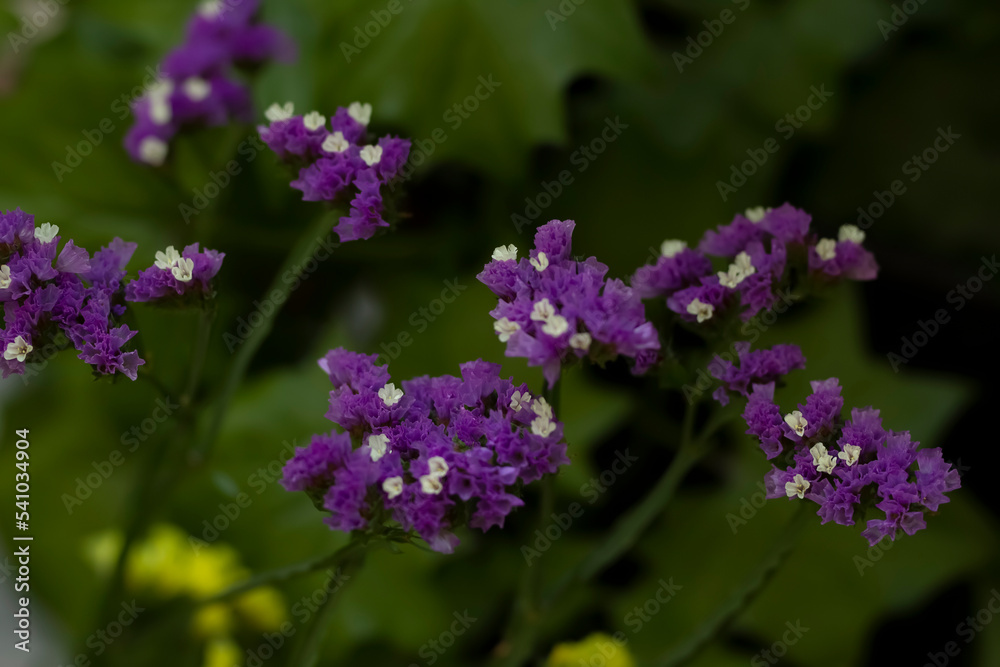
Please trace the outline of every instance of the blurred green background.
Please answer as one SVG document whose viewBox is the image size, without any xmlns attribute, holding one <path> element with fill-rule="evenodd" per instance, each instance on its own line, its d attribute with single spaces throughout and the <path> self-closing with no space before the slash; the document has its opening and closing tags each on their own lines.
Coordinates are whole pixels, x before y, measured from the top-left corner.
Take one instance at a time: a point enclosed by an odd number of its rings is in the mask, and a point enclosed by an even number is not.
<svg viewBox="0 0 1000 667">
<path fill-rule="evenodd" d="M 1000 624 L 987 625 L 966 644 L 958 624 L 983 609 L 999 582 L 994 470 L 997 285 L 990 281 L 959 310 L 947 295 L 974 275 L 1000 244 L 995 214 L 1000 9 L 993 3 L 854 0 L 644 1 L 410 0 L 366 43 L 355 39 L 387 2 L 266 2 L 265 19 L 290 32 L 301 49 L 297 64 L 268 66 L 253 83 L 258 110 L 284 100 L 328 114 L 354 100 L 372 102 L 374 131 L 398 133 L 435 148 L 404 189 L 401 224 L 390 234 L 341 247 L 294 292 L 235 399 L 213 457 L 158 506 L 156 518 L 197 536 L 242 492 L 253 499 L 217 538 L 237 550 L 245 567 L 257 572 L 329 552 L 346 538 L 327 530 L 304 494 L 287 494 L 266 470 L 287 448 L 331 427 L 324 418 L 329 384 L 314 361 L 333 346 L 386 354 L 404 331 L 413 338 L 389 363 L 394 378 L 453 373 L 468 359 L 504 361 L 504 373 L 540 386 L 538 370 L 502 357 L 488 314 L 496 299 L 474 278 L 497 244 L 530 248 L 533 226 L 553 218 L 577 220 L 574 253 L 596 256 L 625 278 L 666 238 L 695 239 L 749 206 L 792 203 L 809 211 L 825 237 L 859 218 L 899 178 L 907 188 L 866 230 L 883 270 L 877 283 L 844 287 L 792 310 L 762 336 L 760 343 L 796 342 L 810 362 L 778 397 L 787 405 L 802 399 L 809 380 L 839 375 L 848 405 L 880 407 L 887 427 L 905 431 L 962 465 L 964 486 L 922 532 L 874 558 L 858 530 L 811 521 L 798 549 L 768 588 L 693 665 L 745 665 L 781 639 L 788 621 L 810 628 L 780 662 L 814 666 L 923 664 L 953 640 L 961 649 L 950 665 L 1000 665 Z M 140 244 L 130 270 L 147 267 L 157 249 L 197 241 L 228 254 L 219 281 L 220 306 L 201 399 L 211 401 L 232 358 L 221 336 L 249 314 L 292 245 L 322 212 L 287 186 L 290 176 L 268 152 L 238 152 L 255 128 L 231 126 L 188 134 L 175 144 L 175 169 L 163 173 L 131 164 L 120 144 L 129 122 L 120 105 L 182 34 L 193 4 L 72 0 L 25 44 L 11 39 L 41 2 L 6 2 L 0 51 L 0 209 L 21 207 L 93 251 L 116 235 Z M 99 629 L 95 614 L 106 581 L 83 557 L 88 537 L 123 525 L 140 472 L 177 425 L 168 419 L 130 453 L 122 436 L 153 415 L 157 396 L 150 384 L 94 381 L 86 367 L 66 352 L 27 383 L 14 376 L 0 383 L 0 498 L 13 499 L 13 429 L 31 428 L 33 652 L 26 663 L 7 632 L 0 654 L 3 665 L 69 665 L 80 639 Z M 767 463 L 734 421 L 664 515 L 630 552 L 543 622 L 539 658 L 556 642 L 622 630 L 641 665 L 680 643 L 750 571 L 778 535 L 793 505 L 770 501 L 734 533 L 727 518 L 755 493 Z M 483 665 L 501 636 L 533 530 L 535 494 L 502 530 L 464 533 L 456 555 L 376 552 L 338 600 L 322 665 Z M 548 581 L 577 562 L 664 471 L 675 447 L 680 401 L 615 365 L 567 374 L 561 410 L 573 461 L 558 477 L 557 512 L 581 501 L 586 513 L 538 560 Z M 153 612 L 136 622 L 102 657 L 112 664 L 201 665 L 203 641 Z M 177 385 L 185 372 L 195 335 L 195 316 L 136 307 L 147 368 Z M 897 373 L 886 358 L 941 307 L 953 318 Z M 591 505 L 581 487 L 626 448 L 641 461 Z M 718 184 L 772 136 L 780 149 L 723 200 Z M 71 513 L 63 500 L 116 449 L 125 460 Z M 181 213 L 232 158 L 243 170 L 187 224 Z M 628 614 L 671 578 L 684 588 L 637 632 Z M 52 167 L 108 118 L 113 128 L 73 170 L 58 177 Z M 933 144 L 941 127 L 961 136 L 915 179 L 904 164 Z M 501 85 L 465 119 L 447 112 L 490 76 Z M 442 655 L 427 647 L 449 629 L 456 611 L 478 619 Z M 9 521 L 3 521 L 3 609 L 13 609 Z M 281 587 L 289 608 L 324 583 L 318 573 Z M 467 288 L 439 315 L 420 314 L 445 290 L 447 280 Z M 594 160 L 581 153 L 610 122 L 622 130 Z M 264 642 L 259 632 L 239 631 L 244 656 Z M 573 179 L 556 197 L 541 197 L 566 169 Z M 803 113 L 814 87 L 833 94 Z M 265 664 L 288 665 L 287 647 Z M 439 127 L 447 140 L 428 141 Z"/>
</svg>

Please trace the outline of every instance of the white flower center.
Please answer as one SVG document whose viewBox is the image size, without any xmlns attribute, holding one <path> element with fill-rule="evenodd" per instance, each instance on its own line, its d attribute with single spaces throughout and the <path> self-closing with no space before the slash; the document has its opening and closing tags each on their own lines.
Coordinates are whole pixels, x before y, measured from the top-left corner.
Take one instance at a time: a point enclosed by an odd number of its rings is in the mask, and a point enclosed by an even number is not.
<svg viewBox="0 0 1000 667">
<path fill-rule="evenodd" d="M 148 95 L 150 103 L 150 117 L 156 125 L 163 125 L 169 123 L 172 117 L 172 109 L 169 99 L 174 87 L 173 82 L 169 79 L 161 79 L 156 82 L 150 87 Z"/>
<path fill-rule="evenodd" d="M 545 322 L 553 316 L 555 315 L 555 309 L 547 298 L 543 298 L 534 304 L 530 319 L 534 321 Z"/>
<path fill-rule="evenodd" d="M 290 101 L 282 105 L 274 102 L 265 112 L 265 116 L 268 121 L 272 123 L 278 121 L 286 120 L 290 118 L 294 115 L 294 103 Z"/>
<path fill-rule="evenodd" d="M 727 272 L 719 272 L 718 275 L 720 282 L 723 286 L 733 289 L 738 285 L 747 277 L 754 274 L 756 270 L 748 253 L 744 252 L 740 252 L 736 257 L 734 263 L 731 264 Z"/>
<path fill-rule="evenodd" d="M 522 392 L 516 389 L 511 396 L 510 408 L 516 413 L 529 404 L 532 397 L 528 391 Z"/>
<path fill-rule="evenodd" d="M 553 411 L 551 406 L 544 397 L 540 397 L 532 404 L 532 410 L 536 415 L 545 419 L 553 419 Z"/>
<path fill-rule="evenodd" d="M 850 241 L 860 245 L 865 239 L 865 232 L 856 226 L 851 224 L 847 224 L 840 227 L 838 235 L 838 241 Z"/>
<path fill-rule="evenodd" d="M 403 392 L 395 387 L 394 383 L 388 383 L 378 391 L 378 395 L 385 405 L 390 407 L 398 403 L 403 396 Z"/>
<path fill-rule="evenodd" d="M 696 316 L 698 324 L 712 318 L 714 312 L 714 308 L 711 304 L 705 303 L 696 298 L 695 297 L 688 305 L 686 309 L 689 314 Z"/>
<path fill-rule="evenodd" d="M 500 342 L 507 342 L 513 333 L 517 331 L 522 327 L 516 322 L 514 322 L 505 317 L 504 317 L 494 322 L 494 331 L 498 334 Z"/>
<path fill-rule="evenodd" d="M 155 260 L 154 265 L 160 269 L 167 270 L 172 268 L 177 265 L 181 258 L 180 252 L 179 254 L 173 246 L 169 246 L 163 251 L 157 251 L 155 254 Z"/>
<path fill-rule="evenodd" d="M 46 222 L 35 229 L 34 238 L 42 243 L 48 243 L 52 241 L 59 232 L 59 226 Z"/>
<path fill-rule="evenodd" d="M 350 144 L 345 138 L 342 132 L 337 131 L 326 137 L 321 147 L 323 151 L 330 153 L 341 153 L 345 151 L 349 148 Z"/>
<path fill-rule="evenodd" d="M 862 447 L 850 444 L 844 444 L 841 451 L 838 454 L 838 458 L 844 461 L 848 468 L 858 462 Z"/>
<path fill-rule="evenodd" d="M 154 136 L 148 136 L 141 141 L 139 148 L 139 156 L 142 161 L 152 166 L 161 166 L 164 162 L 168 153 L 168 146 L 166 142 Z"/>
<path fill-rule="evenodd" d="M 28 354 L 33 350 L 33 346 L 29 344 L 22 336 L 18 335 L 15 340 L 8 344 L 4 353 L 4 359 L 9 361 L 15 359 L 20 362 L 24 362 Z"/>
<path fill-rule="evenodd" d="M 7 289 L 10 285 L 12 281 L 10 269 L 8 265 L 0 266 L 0 289 Z"/>
<path fill-rule="evenodd" d="M 821 443 L 818 443 L 809 449 L 813 459 L 813 464 L 820 473 L 832 473 L 838 461 L 832 455 L 828 454 L 825 445 Z"/>
<path fill-rule="evenodd" d="M 371 167 L 380 162 L 383 152 L 383 146 L 369 145 L 362 148 L 360 152 L 360 156 L 367 166 Z"/>
<path fill-rule="evenodd" d="M 438 478 L 443 478 L 449 470 L 449 467 L 446 460 L 440 456 L 435 456 L 428 459 L 429 474 Z"/>
<path fill-rule="evenodd" d="M 198 102 L 205 100 L 211 94 L 211 84 L 207 81 L 199 77 L 192 77 L 185 80 L 183 84 L 183 89 L 186 96 L 193 101 Z"/>
<path fill-rule="evenodd" d="M 372 113 L 372 105 L 367 103 L 353 102 L 348 107 L 348 113 L 350 117 L 360 124 L 367 126 L 370 121 Z"/>
<path fill-rule="evenodd" d="M 326 122 L 326 117 L 321 114 L 317 111 L 312 111 L 303 116 L 303 123 L 307 130 L 311 131 L 315 131 L 325 126 Z"/>
<path fill-rule="evenodd" d="M 801 474 L 796 474 L 793 479 L 793 481 L 786 482 L 785 489 L 787 497 L 797 496 L 799 499 L 803 499 L 806 492 L 810 487 L 811 485 L 809 481 L 804 479 Z"/>
<path fill-rule="evenodd" d="M 836 255 L 836 241 L 832 239 L 821 239 L 816 245 L 816 251 L 821 260 L 828 261 L 834 259 Z"/>
<path fill-rule="evenodd" d="M 565 317 L 557 314 L 550 317 L 542 326 L 542 331 L 548 335 L 554 337 L 558 337 L 564 334 L 569 328 L 569 324 Z"/>
<path fill-rule="evenodd" d="M 443 486 L 439 477 L 432 474 L 421 476 L 419 479 L 423 493 L 430 495 L 435 495 L 440 494 L 443 489 Z"/>
<path fill-rule="evenodd" d="M 761 206 L 753 207 L 746 209 L 744 216 L 746 219 L 755 224 L 761 221 L 771 209 Z"/>
<path fill-rule="evenodd" d="M 380 459 L 387 453 L 389 440 L 388 437 L 383 434 L 371 434 L 367 440 L 367 444 L 370 450 L 371 461 L 377 461 Z"/>
<path fill-rule="evenodd" d="M 171 272 L 174 278 L 182 282 L 190 282 L 193 278 L 193 273 L 194 263 L 192 259 L 183 257 L 178 260 L 176 265 L 171 268 Z"/>
<path fill-rule="evenodd" d="M 808 423 L 800 411 L 795 410 L 785 416 L 784 420 L 788 425 L 799 437 L 803 436 Z"/>
<path fill-rule="evenodd" d="M 569 343 L 572 348 L 586 352 L 589 351 L 592 341 L 591 334 L 584 332 L 574 334 L 570 338 Z"/>
<path fill-rule="evenodd" d="M 549 265 L 549 261 L 545 252 L 538 252 L 536 258 L 530 258 L 529 261 L 532 266 L 539 272 L 543 272 Z"/>
<path fill-rule="evenodd" d="M 517 256 L 517 249 L 515 245 L 511 244 L 507 246 L 499 246 L 493 251 L 492 258 L 495 261 L 499 261 L 516 260 Z"/>
<path fill-rule="evenodd" d="M 687 244 L 684 240 L 669 239 L 662 242 L 661 247 L 661 253 L 663 257 L 671 258 L 680 253 L 687 248 Z"/>
<path fill-rule="evenodd" d="M 556 428 L 556 424 L 548 418 L 543 416 L 539 416 L 531 422 L 531 429 L 534 434 L 541 437 L 548 437 Z"/>
<path fill-rule="evenodd" d="M 403 490 L 403 481 L 402 477 L 396 476 L 394 477 L 390 477 L 383 481 L 382 488 L 387 495 L 389 499 L 393 499 L 401 494 Z"/>
</svg>

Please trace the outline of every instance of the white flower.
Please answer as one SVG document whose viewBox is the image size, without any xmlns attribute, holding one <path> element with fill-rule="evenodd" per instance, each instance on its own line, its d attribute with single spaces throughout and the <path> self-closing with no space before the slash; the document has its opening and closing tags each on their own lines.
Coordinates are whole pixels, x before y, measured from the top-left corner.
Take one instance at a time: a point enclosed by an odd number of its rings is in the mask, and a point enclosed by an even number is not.
<svg viewBox="0 0 1000 667">
<path fill-rule="evenodd" d="M 545 252 L 537 252 L 537 258 L 529 258 L 530 264 L 539 272 L 543 272 L 549 265 L 549 261 Z"/>
<path fill-rule="evenodd" d="M 555 310 L 554 308 L 547 298 L 543 298 L 534 304 L 530 319 L 534 321 L 545 322 L 555 315 Z"/>
<path fill-rule="evenodd" d="M 317 111 L 312 111 L 304 115 L 303 119 L 303 123 L 307 130 L 311 131 L 315 131 L 325 126 L 326 122 L 326 117 L 321 114 Z"/>
<path fill-rule="evenodd" d="M 743 216 L 753 223 L 759 223 L 771 209 L 762 206 L 747 208 Z"/>
<path fill-rule="evenodd" d="M 532 410 L 536 415 L 545 419 L 552 419 L 553 415 L 553 411 L 551 406 L 544 397 L 538 397 L 532 405 Z"/>
<path fill-rule="evenodd" d="M 153 166 L 161 166 L 164 162 L 168 153 L 168 146 L 166 142 L 154 136 L 147 136 L 141 142 L 139 148 L 139 156 L 142 161 Z"/>
<path fill-rule="evenodd" d="M 850 241 L 860 245 L 865 239 L 865 232 L 856 226 L 850 224 L 846 224 L 839 227 L 838 238 L 839 241 Z"/>
<path fill-rule="evenodd" d="M 795 410 L 785 416 L 784 420 L 793 431 L 800 437 L 802 437 L 805 429 L 809 424 L 800 411 Z"/>
<path fill-rule="evenodd" d="M 351 118 L 362 125 L 367 126 L 370 122 L 372 111 L 372 105 L 367 103 L 363 104 L 359 102 L 352 102 L 348 107 L 348 113 Z"/>
<path fill-rule="evenodd" d="M 732 289 L 738 285 L 747 277 L 754 274 L 757 271 L 753 265 L 749 254 L 745 252 L 740 252 L 736 257 L 734 263 L 731 264 L 727 272 L 718 272 L 720 283 L 724 286 Z"/>
<path fill-rule="evenodd" d="M 505 317 L 504 317 L 494 322 L 494 331 L 498 334 L 500 342 L 507 342 L 513 333 L 521 329 L 520 325 L 516 322 L 512 321 Z"/>
<path fill-rule="evenodd" d="M 29 344 L 22 336 L 18 335 L 13 342 L 9 343 L 4 353 L 4 359 L 9 361 L 15 359 L 20 362 L 24 362 L 28 354 L 33 350 L 33 346 Z"/>
<path fill-rule="evenodd" d="M 838 458 L 844 461 L 847 466 L 849 467 L 857 463 L 861 452 L 861 448 L 862 447 L 850 444 L 844 444 L 841 451 L 838 454 Z"/>
<path fill-rule="evenodd" d="M 394 383 L 388 383 L 378 391 L 378 395 L 385 405 L 391 407 L 400 401 L 403 396 L 403 391 L 395 387 Z"/>
<path fill-rule="evenodd" d="M 215 18 L 221 15 L 223 10 L 223 4 L 221 0 L 206 0 L 200 4 L 198 11 L 199 14 L 206 18 Z"/>
<path fill-rule="evenodd" d="M 150 106 L 150 117 L 156 125 L 164 125 L 169 123 L 172 117 L 172 108 L 170 104 L 169 98 L 173 91 L 174 85 L 170 79 L 162 79 L 156 81 L 149 89 L 148 95 Z"/>
<path fill-rule="evenodd" d="M 35 229 L 34 238 L 42 243 L 48 243 L 52 241 L 59 232 L 59 226 L 46 222 Z"/>
<path fill-rule="evenodd" d="M 373 145 L 363 146 L 360 152 L 360 156 L 367 166 L 371 167 L 380 162 L 383 153 L 383 149 L 381 146 Z"/>
<path fill-rule="evenodd" d="M 183 89 L 186 96 L 193 101 L 197 102 L 202 101 L 210 95 L 211 91 L 211 84 L 207 81 L 199 77 L 190 77 L 183 82 Z"/>
<path fill-rule="evenodd" d="M 155 260 L 154 264 L 157 268 L 165 270 L 170 269 L 177 265 L 181 257 L 180 253 L 172 246 L 168 246 L 164 251 L 157 251 L 155 254 Z"/>
<path fill-rule="evenodd" d="M 714 312 L 714 307 L 710 304 L 704 303 L 695 297 L 688 305 L 686 309 L 689 314 L 696 316 L 698 322 L 700 323 L 711 318 Z"/>
<path fill-rule="evenodd" d="M 836 240 L 823 238 L 816 245 L 816 251 L 821 260 L 828 261 L 834 259 L 836 255 Z"/>
<path fill-rule="evenodd" d="M 569 328 L 568 320 L 560 315 L 553 315 L 546 321 L 542 327 L 542 331 L 548 335 L 554 337 L 558 337 L 565 333 Z"/>
<path fill-rule="evenodd" d="M 435 456 L 428 459 L 429 474 L 435 477 L 440 478 L 444 477 L 449 470 L 449 467 L 446 460 L 440 456 Z"/>
<path fill-rule="evenodd" d="M 0 266 L 0 289 L 7 289 L 10 285 L 12 281 L 10 269 L 8 265 Z"/>
<path fill-rule="evenodd" d="M 510 408 L 515 412 L 518 412 L 528 404 L 530 403 L 532 397 L 528 391 L 522 392 L 516 389 L 511 396 Z"/>
<path fill-rule="evenodd" d="M 341 153 L 347 150 L 350 145 L 341 131 L 336 131 L 325 138 L 321 147 L 323 151 L 330 153 Z"/>
<path fill-rule="evenodd" d="M 371 461 L 377 461 L 383 457 L 387 452 L 387 446 L 389 441 L 387 436 L 383 434 L 371 434 L 367 440 L 367 444 L 370 450 Z"/>
<path fill-rule="evenodd" d="M 793 481 L 786 482 L 785 487 L 786 495 L 790 498 L 796 495 L 799 499 L 803 499 L 806 492 L 810 487 L 811 485 L 809 481 L 804 479 L 801 474 L 796 474 L 793 479 Z"/>
<path fill-rule="evenodd" d="M 402 477 L 397 476 L 388 478 L 383 481 L 382 488 L 387 495 L 389 499 L 395 498 L 401 494 L 403 490 L 403 481 Z"/>
<path fill-rule="evenodd" d="M 534 434 L 543 437 L 548 437 L 556 428 L 556 424 L 546 417 L 540 416 L 531 422 L 531 429 Z"/>
<path fill-rule="evenodd" d="M 825 445 L 818 443 L 809 449 L 813 459 L 813 464 L 820 473 L 831 473 L 838 462 L 833 456 L 828 454 Z"/>
<path fill-rule="evenodd" d="M 188 258 L 180 258 L 176 265 L 171 268 L 171 272 L 174 278 L 182 282 L 190 282 L 193 278 L 193 273 L 194 263 L 192 259 Z"/>
<path fill-rule="evenodd" d="M 585 332 L 577 333 L 571 336 L 569 342 L 570 346 L 574 349 L 581 350 L 585 352 L 589 351 L 592 342 L 592 338 L 590 334 Z"/>
<path fill-rule="evenodd" d="M 515 245 L 511 244 L 507 246 L 499 246 L 493 251 L 492 260 L 499 261 L 516 260 L 517 256 L 517 249 Z"/>
<path fill-rule="evenodd" d="M 671 258 L 678 254 L 687 248 L 687 244 L 684 240 L 669 239 L 662 242 L 661 247 L 661 253 L 663 257 Z"/>
<path fill-rule="evenodd" d="M 431 495 L 437 495 L 444 489 L 439 477 L 431 474 L 420 477 L 419 479 L 423 493 Z"/>
<path fill-rule="evenodd" d="M 274 102 L 265 112 L 266 119 L 271 122 L 286 120 L 290 118 L 294 115 L 294 103 L 290 101 L 282 105 Z"/>
</svg>

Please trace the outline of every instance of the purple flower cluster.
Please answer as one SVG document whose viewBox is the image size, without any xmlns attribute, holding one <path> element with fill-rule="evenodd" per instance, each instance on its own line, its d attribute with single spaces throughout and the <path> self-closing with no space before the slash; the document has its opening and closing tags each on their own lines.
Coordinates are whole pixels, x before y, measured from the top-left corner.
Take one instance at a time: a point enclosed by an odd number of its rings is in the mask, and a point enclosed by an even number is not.
<svg viewBox="0 0 1000 667">
<path fill-rule="evenodd" d="M 92 256 L 69 239 L 59 252 L 59 227 L 46 223 L 36 228 L 33 217 L 17 210 L 0 214 L 0 300 L 4 306 L 4 328 L 0 334 L 0 349 L 4 350 L 0 366 L 4 377 L 24 373 L 35 349 L 60 349 L 59 339 L 63 336 L 78 350 L 80 359 L 93 366 L 95 372 L 106 375 L 120 373 L 135 381 L 138 367 L 144 363 L 135 351 L 124 350 L 124 345 L 137 333 L 117 323 L 126 310 L 121 298 L 121 288 L 126 266 L 137 246 L 117 238 Z"/>
<path fill-rule="evenodd" d="M 327 417 L 347 431 L 315 436 L 306 448 L 300 448 L 286 464 L 281 482 L 288 491 L 305 491 L 330 515 L 324 521 L 334 530 L 353 531 L 395 520 L 405 530 L 415 532 L 435 550 L 449 554 L 458 542 L 453 531 L 465 523 L 484 531 L 493 526 L 502 526 L 507 515 L 523 502 L 515 493 L 519 485 L 533 481 L 568 462 L 561 426 L 544 398 L 531 397 L 525 385 L 517 386 L 499 376 L 500 366 L 479 360 L 460 365 L 461 376 L 418 377 L 395 386 L 385 366 L 375 365 L 377 357 L 336 349 L 318 361 L 334 385 Z"/>
<path fill-rule="evenodd" d="M 805 358 L 797 345 L 779 344 L 770 349 L 756 350 L 750 351 L 750 342 L 742 341 L 732 344 L 737 357 L 737 363 L 717 355 L 709 365 L 708 369 L 712 376 L 723 383 L 713 394 L 713 398 L 725 407 L 729 402 L 731 393 L 741 395 L 748 398 L 751 385 L 775 382 L 795 369 L 805 369 Z"/>
<path fill-rule="evenodd" d="M 334 229 L 342 242 L 371 238 L 379 227 L 388 227 L 389 223 L 383 219 L 384 206 L 381 188 L 398 175 L 409 155 L 411 141 L 386 135 L 373 144 L 367 142 L 367 126 L 371 117 L 371 105 L 354 102 L 346 108 L 340 106 L 329 120 L 315 110 L 302 116 L 293 115 L 294 107 L 290 102 L 283 106 L 274 104 L 266 113 L 269 125 L 259 127 L 261 138 L 280 159 L 298 169 L 298 178 L 291 182 L 291 187 L 302 191 L 304 201 L 349 202 L 349 214 L 341 218 Z"/>
<path fill-rule="evenodd" d="M 184 248 L 183 253 L 178 253 L 171 245 L 164 251 L 156 253 L 154 266 L 140 272 L 137 279 L 129 283 L 126 288 L 126 300 L 133 302 L 145 302 L 188 295 L 199 295 L 205 298 L 211 298 L 214 294 L 210 281 L 220 270 L 225 254 L 214 250 L 199 250 L 199 244 L 195 243 Z"/>
<path fill-rule="evenodd" d="M 885 519 L 869 519 L 863 535 L 871 545 L 886 537 L 894 540 L 900 529 L 909 536 L 926 527 L 925 513 L 937 511 L 940 505 L 949 501 L 945 494 L 960 487 L 959 473 L 943 459 L 940 448 L 918 449 L 919 442 L 911 441 L 909 432 L 897 433 L 883 429 L 878 410 L 853 408 L 849 420 L 842 419 L 843 400 L 838 379 L 811 382 L 813 393 L 798 408 L 785 415 L 774 401 L 774 382 L 754 385 L 744 412 L 749 434 L 758 438 L 768 459 L 779 459 L 784 467 L 774 466 L 765 477 L 767 496 L 805 499 L 817 503 L 822 521 L 850 525 L 863 518 L 872 505 L 885 513 Z"/>
<path fill-rule="evenodd" d="M 125 137 L 125 147 L 134 160 L 155 166 L 162 165 L 167 156 L 171 139 L 185 127 L 225 125 L 233 119 L 249 123 L 253 117 L 250 91 L 245 84 L 233 78 L 233 69 L 252 69 L 271 59 L 290 60 L 294 57 L 294 46 L 280 31 L 256 22 L 261 0 L 209 0 L 202 3 L 188 24 L 185 42 L 169 53 L 161 65 L 159 78 L 133 106 L 136 121 Z"/>
<path fill-rule="evenodd" d="M 492 260 L 477 277 L 499 297 L 498 306 L 490 313 L 495 319 L 494 328 L 501 342 L 507 343 L 506 356 L 527 358 L 531 366 L 541 366 L 550 387 L 557 381 L 563 364 L 587 357 L 600 363 L 621 355 L 634 359 L 633 373 L 641 374 L 657 361 L 660 342 L 656 328 L 646 320 L 644 307 L 639 294 L 619 279 L 606 279 L 608 267 L 591 257 L 582 262 L 571 258 L 571 238 L 575 222 L 553 220 L 539 227 L 535 236 L 535 247 L 526 258 L 517 259 L 517 249 L 512 245 L 495 249 Z"/>
<path fill-rule="evenodd" d="M 654 264 L 641 267 L 634 275 L 632 285 L 643 298 L 666 298 L 668 307 L 687 321 L 702 323 L 739 308 L 744 321 L 774 305 L 780 287 L 786 282 L 788 258 L 803 253 L 808 259 L 808 276 L 821 282 L 842 278 L 869 280 L 876 278 L 878 268 L 873 256 L 861 246 L 865 234 L 852 224 L 840 227 L 839 240 L 819 239 L 809 232 L 811 216 L 787 203 L 775 209 L 752 208 L 743 215 L 737 214 L 731 223 L 706 232 L 695 250 L 689 249 L 683 241 L 671 240 L 664 242 L 661 255 Z M 727 270 L 714 272 L 708 255 L 726 258 L 730 263 Z"/>
</svg>

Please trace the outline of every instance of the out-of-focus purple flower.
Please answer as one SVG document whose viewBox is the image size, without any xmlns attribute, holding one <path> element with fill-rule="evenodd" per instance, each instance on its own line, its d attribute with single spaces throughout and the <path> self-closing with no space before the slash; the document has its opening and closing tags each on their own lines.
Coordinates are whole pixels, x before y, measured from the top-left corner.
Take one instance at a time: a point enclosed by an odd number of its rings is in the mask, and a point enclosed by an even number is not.
<svg viewBox="0 0 1000 667">
<path fill-rule="evenodd" d="M 506 356 L 527 358 L 530 366 L 541 366 L 550 387 L 556 383 L 563 364 L 586 357 L 601 363 L 621 355 L 638 361 L 632 372 L 643 373 L 653 364 L 660 345 L 657 330 L 646 320 L 644 306 L 635 291 L 618 279 L 606 280 L 607 267 L 592 257 L 584 261 L 571 259 L 571 238 L 575 222 L 553 220 L 538 228 L 535 238 L 535 247 L 526 258 L 517 259 L 517 248 L 512 245 L 495 249 L 492 260 L 477 277 L 501 299 L 491 314 L 495 319 L 494 328 L 501 342 L 507 343 Z"/>
<path fill-rule="evenodd" d="M 160 67 L 156 81 L 147 87 L 146 93 L 133 104 L 135 122 L 126 135 L 124 143 L 127 151 L 135 161 L 155 166 L 163 164 L 169 154 L 169 144 L 176 134 L 190 127 L 224 125 L 232 121 L 249 122 L 254 116 L 249 88 L 233 76 L 238 69 L 251 70 L 270 60 L 291 61 L 295 55 L 294 45 L 280 31 L 257 22 L 260 0 L 212 0 L 203 3 L 189 22 L 184 42 L 167 55 Z"/>
<path fill-rule="evenodd" d="M 813 272 L 819 272 L 830 278 L 844 277 L 855 280 L 872 280 L 877 277 L 878 265 L 873 255 L 861 246 L 866 234 L 854 225 L 843 225 L 838 232 L 839 240 L 821 239 L 809 247 L 809 269 Z"/>
<path fill-rule="evenodd" d="M 696 285 L 699 279 L 712 274 L 712 265 L 708 258 L 697 251 L 687 248 L 683 241 L 667 240 L 662 244 L 661 253 L 654 264 L 641 267 L 636 271 L 631 281 L 631 286 L 640 297 L 644 299 L 661 297 L 665 298 L 680 289 Z"/>
<path fill-rule="evenodd" d="M 133 302 L 144 302 L 195 294 L 201 295 L 205 298 L 211 298 L 214 294 L 211 281 L 221 268 L 225 254 L 214 250 L 200 250 L 199 244 L 195 243 L 184 248 L 183 253 L 178 253 L 171 245 L 164 251 L 156 253 L 154 266 L 139 272 L 138 278 L 126 286 L 126 300 Z"/>
<path fill-rule="evenodd" d="M 812 383 L 813 392 L 799 408 L 784 415 L 773 399 L 774 382 L 754 385 L 744 413 L 748 433 L 757 437 L 768 459 L 778 459 L 782 464 L 773 466 L 764 478 L 768 496 L 804 499 L 817 503 L 823 524 L 831 521 L 843 525 L 852 525 L 874 508 L 883 511 L 885 518 L 869 519 L 862 534 L 872 545 L 886 536 L 894 540 L 900 531 L 910 535 L 926 527 L 925 515 L 949 500 L 945 494 L 960 487 L 959 473 L 943 460 L 940 448 L 921 449 L 908 433 L 883 430 L 878 410 L 854 408 L 845 424 L 841 416 L 843 403 L 837 378 Z"/>
<path fill-rule="evenodd" d="M 334 384 L 327 416 L 348 432 L 314 437 L 309 446 L 298 450 L 285 466 L 281 483 L 289 490 L 305 491 L 330 513 L 325 522 L 333 529 L 346 531 L 363 529 L 390 517 L 405 530 L 415 532 L 436 551 L 450 553 L 458 542 L 453 532 L 467 520 L 469 526 L 483 530 L 502 525 L 510 511 L 524 503 L 515 493 L 519 486 L 551 473 L 568 461 L 561 427 L 545 399 L 531 397 L 525 385 L 516 386 L 499 376 L 499 365 L 476 361 L 460 365 L 461 376 L 420 377 L 394 385 L 385 366 L 375 364 L 377 355 L 364 355 L 340 349 L 330 351 L 318 364 Z"/>
<path fill-rule="evenodd" d="M 269 123 L 258 128 L 263 141 L 281 160 L 298 169 L 298 177 L 289 184 L 303 193 L 303 200 L 345 204 L 349 206 L 348 215 L 341 217 L 334 229 L 342 242 L 372 238 L 378 228 L 390 226 L 383 218 L 385 210 L 381 188 L 397 178 L 409 155 L 411 141 L 391 136 L 384 136 L 375 143 L 367 142 L 367 127 L 371 117 L 371 105 L 355 102 L 346 107 L 340 107 L 330 119 L 315 111 L 300 116 L 294 115 L 294 105 L 290 102 L 283 105 L 274 104 L 265 112 Z"/>
<path fill-rule="evenodd" d="M 723 383 L 712 396 L 723 405 L 727 405 L 729 401 L 729 394 L 733 393 L 748 397 L 751 384 L 764 384 L 777 381 L 795 369 L 804 369 L 805 359 L 799 347 L 795 345 L 779 344 L 770 349 L 750 350 L 750 342 L 741 341 L 734 343 L 733 348 L 737 358 L 735 364 L 717 354 L 708 368 L 711 375 Z"/>
</svg>

